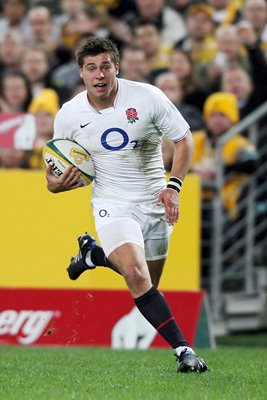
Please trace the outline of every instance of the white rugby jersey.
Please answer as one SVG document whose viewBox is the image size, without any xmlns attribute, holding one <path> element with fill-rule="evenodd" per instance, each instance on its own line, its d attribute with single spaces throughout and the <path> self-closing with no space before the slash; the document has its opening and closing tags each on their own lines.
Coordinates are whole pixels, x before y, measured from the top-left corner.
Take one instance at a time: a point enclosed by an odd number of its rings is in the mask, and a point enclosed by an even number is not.
<svg viewBox="0 0 267 400">
<path fill-rule="evenodd" d="M 54 138 L 65 138 L 77 141 L 90 153 L 95 167 L 95 179 L 93 183 L 93 197 L 111 199 L 119 202 L 140 203 L 155 201 L 158 193 L 166 184 L 162 155 L 161 145 L 163 133 L 175 142 L 182 139 L 190 127 L 177 109 L 162 91 L 151 85 L 122 79 L 118 79 L 118 91 L 113 107 L 99 111 L 97 111 L 89 104 L 85 90 L 63 105 L 56 116 L 54 126 Z"/>
</svg>

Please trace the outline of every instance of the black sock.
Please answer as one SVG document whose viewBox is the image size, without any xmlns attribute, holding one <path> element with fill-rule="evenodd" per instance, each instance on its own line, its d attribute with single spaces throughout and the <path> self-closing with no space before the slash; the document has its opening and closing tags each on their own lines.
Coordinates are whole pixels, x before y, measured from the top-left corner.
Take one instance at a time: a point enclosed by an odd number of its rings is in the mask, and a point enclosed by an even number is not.
<svg viewBox="0 0 267 400">
<path fill-rule="evenodd" d="M 174 348 L 181 346 L 189 346 L 185 339 L 177 324 L 167 303 L 164 298 L 156 288 L 152 286 L 150 290 L 141 296 L 135 299 L 134 300 L 137 307 L 142 314 L 168 343 Z"/>
<path fill-rule="evenodd" d="M 102 247 L 98 246 L 95 246 L 91 251 L 91 260 L 94 265 L 98 266 L 102 266 L 106 267 L 113 268 L 113 266 L 112 264 L 105 255 L 104 251 L 103 251 Z"/>
</svg>

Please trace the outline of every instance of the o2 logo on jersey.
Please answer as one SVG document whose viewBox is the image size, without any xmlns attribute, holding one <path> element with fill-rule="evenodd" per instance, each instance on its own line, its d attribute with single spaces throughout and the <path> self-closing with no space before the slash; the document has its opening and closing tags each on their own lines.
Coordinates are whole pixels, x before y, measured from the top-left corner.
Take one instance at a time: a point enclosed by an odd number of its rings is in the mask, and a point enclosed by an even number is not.
<svg viewBox="0 0 267 400">
<path fill-rule="evenodd" d="M 125 147 L 129 142 L 129 138 L 126 132 L 123 130 L 119 128 L 110 128 L 103 133 L 101 137 L 101 142 L 104 148 L 111 151 L 116 151 L 121 149 Z M 109 140 L 112 140 L 112 136 L 114 141 L 114 132 L 117 137 L 116 133 L 120 135 L 121 135 L 121 144 L 120 144 L 116 146 L 111 146 L 108 142 L 108 137 L 110 137 L 111 139 Z"/>
<path fill-rule="evenodd" d="M 129 141 L 129 137 L 127 133 L 123 130 L 119 128 L 113 127 L 115 128 L 110 128 L 105 131 L 104 132 L 101 137 L 101 143 L 104 148 L 110 151 L 116 151 L 120 150 L 124 148 L 128 145 Z M 134 140 L 130 142 L 132 144 L 132 148 L 135 149 L 139 147 L 139 142 L 138 140 Z M 112 145 L 112 144 L 115 140 L 116 141 L 117 145 Z"/>
</svg>

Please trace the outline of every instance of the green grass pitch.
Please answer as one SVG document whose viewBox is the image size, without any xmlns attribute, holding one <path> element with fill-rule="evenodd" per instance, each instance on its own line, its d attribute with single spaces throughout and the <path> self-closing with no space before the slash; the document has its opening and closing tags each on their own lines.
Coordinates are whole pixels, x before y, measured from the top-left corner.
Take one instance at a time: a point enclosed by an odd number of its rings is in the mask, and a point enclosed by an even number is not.
<svg viewBox="0 0 267 400">
<path fill-rule="evenodd" d="M 216 350 L 203 350 L 198 352 L 209 364 L 211 372 L 202 374 L 178 374 L 176 370 L 177 366 L 171 350 L 157 350 L 121 351 L 104 348 L 44 348 L 0 347 L 0 400 L 139 400 L 200 400 L 267 400 L 267 347 L 220 347 Z"/>
</svg>

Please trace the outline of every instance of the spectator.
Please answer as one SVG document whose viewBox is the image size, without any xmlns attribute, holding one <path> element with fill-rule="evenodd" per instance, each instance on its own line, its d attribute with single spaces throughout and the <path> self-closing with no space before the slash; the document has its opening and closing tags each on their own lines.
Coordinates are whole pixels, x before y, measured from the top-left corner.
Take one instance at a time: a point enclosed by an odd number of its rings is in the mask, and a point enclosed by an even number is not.
<svg viewBox="0 0 267 400">
<path fill-rule="evenodd" d="M 137 11 L 136 7 L 135 0 L 107 0 L 103 2 L 102 3 L 102 10 L 104 7 L 105 11 L 108 11 L 110 15 L 116 17 L 116 19 L 125 19 L 125 16 L 127 19 L 132 16 L 136 15 Z M 99 0 L 90 0 L 90 4 L 99 5 Z"/>
<path fill-rule="evenodd" d="M 42 6 L 38 6 L 29 10 L 28 14 L 27 14 L 30 26 L 30 31 L 26 41 L 29 46 L 40 46 L 44 48 L 49 56 L 50 62 L 50 68 L 54 69 L 60 65 L 64 64 L 72 59 L 72 54 L 71 50 L 64 46 L 60 43 L 60 34 L 58 29 L 53 22 L 53 19 L 50 10 L 46 7 Z"/>
<path fill-rule="evenodd" d="M 140 82 L 149 82 L 153 79 L 148 75 L 148 67 L 146 61 L 146 55 L 144 49 L 137 46 L 128 46 L 123 49 L 121 53 L 120 70 L 120 77 L 122 78 Z"/>
<path fill-rule="evenodd" d="M 214 11 L 213 12 L 213 20 L 216 26 L 222 26 L 227 25 L 234 24 L 240 21 L 241 19 L 241 13 L 240 8 L 236 1 L 230 0 L 208 0 L 209 4 L 213 7 Z"/>
<path fill-rule="evenodd" d="M 168 72 L 159 75 L 155 80 L 155 85 L 164 92 L 177 108 L 180 112 L 184 118 L 190 122 L 190 127 L 192 131 L 198 130 L 203 128 L 203 123 L 202 116 L 199 110 L 194 107 L 183 102 L 183 93 L 180 82 L 174 73 Z M 172 142 L 166 137 L 163 138 L 162 149 L 164 166 L 167 171 L 170 171 L 172 166 L 173 152 L 174 147 Z"/>
<path fill-rule="evenodd" d="M 182 50 L 176 49 L 173 50 L 170 58 L 170 62 L 169 71 L 174 73 L 179 80 L 184 94 L 184 102 L 192 105 L 202 112 L 204 102 L 208 94 L 205 90 L 201 89 L 198 85 L 196 79 L 193 61 L 188 53 Z"/>
<path fill-rule="evenodd" d="M 108 20 L 109 38 L 110 39 L 115 42 L 119 49 L 122 50 L 126 46 L 132 46 L 132 31 L 131 33 L 132 22 L 136 17 L 138 13 L 136 5 L 134 0 L 108 0 L 108 12 L 109 16 Z M 97 3 L 97 0 L 91 0 L 95 3 Z"/>
<path fill-rule="evenodd" d="M 243 118 L 258 107 L 265 101 L 267 100 L 267 90 L 266 86 L 267 74 L 267 63 L 261 50 L 254 31 L 251 25 L 247 25 L 245 28 L 244 25 L 240 31 L 239 29 L 239 37 L 246 49 L 251 67 L 250 74 L 238 64 L 230 66 L 223 71 L 221 85 L 221 91 L 230 92 L 235 94 L 238 100 L 241 118 Z"/>
<path fill-rule="evenodd" d="M 59 32 L 57 32 L 53 24 L 52 16 L 48 8 L 43 6 L 39 6 L 32 8 L 28 11 L 27 18 L 29 22 L 30 27 L 30 31 L 28 36 L 26 39 L 28 45 L 43 45 L 48 52 L 53 54 L 58 44 L 59 40 Z"/>
<path fill-rule="evenodd" d="M 0 19 L 0 31 L 3 36 L 12 29 L 18 30 L 21 36 L 23 37 L 27 34 L 29 27 L 25 16 L 27 9 L 27 0 L 2 0 L 2 9 L 3 15 Z"/>
<path fill-rule="evenodd" d="M 34 98 L 28 110 L 35 116 L 36 126 L 36 138 L 34 144 L 34 148 L 28 155 L 28 164 L 30 168 L 40 168 L 44 167 L 42 157 L 42 151 L 44 146 L 48 140 L 52 139 L 53 133 L 53 129 L 54 119 L 55 115 L 59 109 L 59 104 L 58 97 L 54 91 L 50 89 L 44 89 L 41 93 Z"/>
<path fill-rule="evenodd" d="M 194 0 L 167 0 L 167 2 L 166 3 L 173 8 L 174 8 L 184 19 L 186 15 L 189 7 L 194 3 Z"/>
<path fill-rule="evenodd" d="M 102 37 L 107 37 L 108 33 L 107 26 L 108 19 L 107 15 L 102 12 L 98 11 L 98 9 L 92 6 L 85 6 L 81 11 L 77 13 L 76 20 L 77 26 L 77 30 L 81 36 L 82 35 L 89 34 Z"/>
<path fill-rule="evenodd" d="M 0 168 L 7 168 L 5 169 L 14 168 L 28 168 L 27 161 L 26 151 L 22 149 L 2 148 L 0 148 Z"/>
<path fill-rule="evenodd" d="M 27 168 L 26 155 L 26 151 L 32 148 L 35 136 L 35 123 L 33 117 L 28 114 L 23 114 L 27 111 L 32 98 L 31 94 L 30 85 L 24 74 L 18 71 L 14 72 L 10 71 L 5 73 L 0 80 L 0 102 L 1 126 L 0 161 L 0 167 L 7 168 Z"/>
<path fill-rule="evenodd" d="M 22 70 L 30 82 L 32 90 L 33 96 L 38 94 L 45 88 L 50 88 L 54 89 L 57 93 L 60 99 L 60 104 L 68 100 L 70 93 L 68 89 L 59 82 L 52 81 L 50 67 L 49 58 L 48 54 L 45 49 L 39 46 L 35 46 L 33 47 L 27 48 L 22 59 Z"/>
<path fill-rule="evenodd" d="M 54 117 L 59 108 L 58 97 L 52 89 L 45 89 L 33 99 L 29 107 L 29 112 L 33 114 L 19 115 L 17 118 L 9 120 L 10 124 L 14 126 L 13 133 L 13 146 L 2 146 L 0 149 L 0 166 L 6 168 L 39 168 L 43 167 L 42 154 L 42 150 L 45 143 L 52 138 Z M 17 128 L 16 126 L 16 121 L 21 122 Z"/>
<path fill-rule="evenodd" d="M 218 27 L 216 34 L 217 51 L 214 57 L 210 62 L 201 65 L 196 69 L 198 82 L 203 88 L 207 88 L 212 92 L 219 89 L 220 81 L 223 70 L 226 66 L 234 63 L 242 65 L 245 69 L 249 71 L 250 65 L 245 48 L 241 43 L 239 33 L 238 27 L 233 25 Z"/>
<path fill-rule="evenodd" d="M 177 47 L 189 53 L 192 59 L 196 63 L 205 63 L 210 61 L 213 57 L 216 50 L 216 45 L 214 37 L 214 24 L 212 18 L 212 8 L 204 3 L 198 3 L 190 6 L 187 11 L 186 18 L 187 35 L 183 39 L 176 43 L 176 47 Z"/>
<path fill-rule="evenodd" d="M 165 4 L 165 0 L 135 0 L 136 9 L 136 13 L 131 12 L 129 17 L 129 15 L 124 16 L 124 21 L 132 26 L 136 25 L 139 21 L 144 20 L 149 21 L 155 24 L 159 27 L 162 39 L 163 44 L 168 46 L 172 45 L 184 37 L 186 33 L 185 25 L 182 17 L 174 10 Z"/>
<path fill-rule="evenodd" d="M 260 47 L 264 52 L 266 60 L 267 58 L 267 5 L 265 0 L 246 0 L 244 6 L 244 12 L 243 16 L 245 21 L 241 21 L 241 24 L 247 20 L 252 26 L 254 30 L 257 39 L 260 43 Z"/>
<path fill-rule="evenodd" d="M 0 83 L 0 112 L 26 112 L 32 99 L 30 84 L 28 80 L 22 72 L 18 71 L 16 72 L 8 72 L 2 76 Z"/>
<path fill-rule="evenodd" d="M 190 127 L 192 132 L 199 130 L 203 128 L 203 121 L 201 112 L 195 107 L 191 105 L 184 102 L 184 96 L 180 81 L 175 74 L 171 72 L 166 72 L 168 73 L 163 73 L 158 76 L 155 80 L 155 85 L 165 93 L 177 108 L 185 119 L 190 122 Z"/>
<path fill-rule="evenodd" d="M 88 37 L 92 35 L 88 33 L 85 34 L 81 35 L 80 35 L 78 39 L 74 49 L 72 52 L 72 56 L 71 60 L 63 65 L 61 65 L 53 70 L 51 74 L 51 78 L 52 82 L 56 82 L 60 85 L 65 86 L 68 90 L 68 91 L 72 92 L 77 83 L 80 79 L 80 75 L 79 72 L 75 58 L 75 49 L 79 47 L 84 41 L 88 39 Z"/>
<path fill-rule="evenodd" d="M 204 184 L 213 181 L 216 175 L 216 140 L 239 121 L 238 103 L 236 98 L 233 94 L 219 92 L 213 94 L 208 97 L 204 105 L 204 117 L 206 130 L 194 133 L 195 148 L 192 166 L 192 171 L 197 172 L 202 178 Z M 256 167 L 257 159 L 257 153 L 252 143 L 242 135 L 236 135 L 224 144 L 222 154 L 223 160 L 226 170 L 232 172 L 231 177 L 222 189 L 222 198 L 224 206 L 228 213 L 230 219 L 234 219 L 238 217 L 238 201 L 242 193 L 248 174 L 253 173 Z M 203 196 L 207 199 L 211 194 L 204 191 Z"/>
<path fill-rule="evenodd" d="M 76 95 L 80 93 L 85 90 L 85 86 L 83 81 L 80 77 L 75 83 L 72 90 L 71 95 L 70 97 L 72 98 Z"/>
<path fill-rule="evenodd" d="M 7 71 L 15 71 L 20 68 L 21 60 L 24 50 L 24 44 L 23 39 L 19 32 L 14 30 L 9 30 L 11 31 L 6 32 L 0 40 L 0 76 Z"/>
<path fill-rule="evenodd" d="M 170 56 L 172 48 L 169 46 L 164 45 L 158 26 L 152 22 L 146 21 L 141 21 L 134 29 L 134 40 L 137 45 L 144 50 L 146 57 L 146 62 L 148 69 L 148 74 L 154 78 L 162 72 L 164 72 L 168 70 L 170 60 Z"/>
<path fill-rule="evenodd" d="M 239 120 L 238 106 L 236 97 L 232 94 L 219 92 L 213 94 L 208 97 L 204 105 L 204 116 L 206 128 L 204 130 L 194 133 L 194 153 L 191 171 L 199 174 L 202 180 L 202 228 L 201 253 L 202 275 L 202 286 L 209 290 L 205 285 L 206 277 L 210 276 L 212 266 L 211 257 L 211 239 L 213 236 L 213 210 L 212 201 L 214 194 L 214 182 L 216 177 L 217 169 L 216 145 L 218 138 L 236 124 Z M 240 210 L 239 203 L 245 198 L 247 185 L 249 181 L 249 175 L 253 173 L 256 167 L 257 161 L 257 153 L 252 143 L 243 136 L 238 134 L 226 142 L 222 148 L 222 160 L 224 168 L 225 183 L 221 189 L 221 199 L 224 210 L 224 230 L 227 231 L 235 226 L 244 211 Z M 229 239 L 224 241 L 223 247 L 225 251 L 229 244 Z M 238 238 L 231 237 L 231 243 Z M 240 230 L 236 230 L 236 235 L 240 235 Z"/>
<path fill-rule="evenodd" d="M 65 46 L 68 48 L 73 49 L 76 43 L 79 36 L 79 33 L 77 29 L 77 15 L 84 9 L 85 5 L 85 0 L 60 0 L 60 6 L 63 13 L 56 17 L 55 16 L 54 22 L 56 27 L 59 31 L 60 35 L 60 41 L 61 45 Z"/>
</svg>

